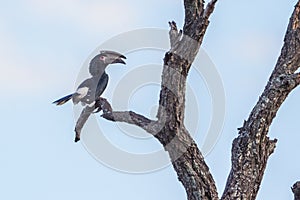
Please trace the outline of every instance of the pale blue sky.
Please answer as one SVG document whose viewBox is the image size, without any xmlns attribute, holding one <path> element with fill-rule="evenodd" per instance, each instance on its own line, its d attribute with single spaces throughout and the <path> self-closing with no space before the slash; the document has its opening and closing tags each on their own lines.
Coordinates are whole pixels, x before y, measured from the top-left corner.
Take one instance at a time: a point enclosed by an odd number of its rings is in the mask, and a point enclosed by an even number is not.
<svg viewBox="0 0 300 200">
<path fill-rule="evenodd" d="M 126 1 L 116 0 L 107 1 L 99 0 L 55 0 L 49 1 L 27 0 L 21 1 L 14 0 L 0 2 L 0 50 L 1 116 L 0 169 L 0 199 L 28 199 L 32 200 L 43 199 L 70 199 L 74 200 L 85 199 L 147 199 L 185 199 L 185 192 L 175 173 L 171 167 L 151 173 L 136 175 L 118 172 L 102 165 L 90 156 L 82 145 L 73 143 L 73 131 L 74 125 L 72 103 L 59 108 L 50 104 L 54 99 L 72 91 L 79 71 L 89 55 L 102 43 L 114 36 L 123 32 L 146 27 L 168 28 L 167 21 L 174 20 L 181 26 L 183 21 L 183 9 L 181 0 L 158 0 L 146 1 L 130 0 Z M 236 128 L 240 127 L 254 105 L 263 89 L 278 57 L 289 18 L 297 0 L 289 1 L 242 1 L 220 0 L 211 18 L 211 22 L 203 43 L 203 47 L 215 64 L 222 78 L 226 95 L 226 117 L 222 134 L 214 149 L 206 158 L 207 162 L 216 181 L 219 193 L 223 190 L 230 167 L 230 158 L 231 142 L 237 134 Z M 290 187 L 296 180 L 300 180 L 300 164 L 297 155 L 300 138 L 297 115 L 299 110 L 300 92 L 297 88 L 288 98 L 280 110 L 270 130 L 270 137 L 279 139 L 275 152 L 270 158 L 258 197 L 258 199 L 292 199 Z M 146 142 L 149 148 L 159 146 L 155 140 L 150 140 Z M 126 68 L 121 68 L 119 73 L 126 73 Z M 198 85 L 197 81 L 192 81 L 190 85 Z M 157 94 L 153 94 L 153 99 L 157 99 Z M 200 115 L 206 117 L 204 110 Z M 128 61 L 128 68 L 132 61 Z M 114 141 L 119 138 L 114 136 Z M 122 146 L 122 141 L 117 142 Z M 137 63 L 143 63 L 143 59 Z"/>
</svg>

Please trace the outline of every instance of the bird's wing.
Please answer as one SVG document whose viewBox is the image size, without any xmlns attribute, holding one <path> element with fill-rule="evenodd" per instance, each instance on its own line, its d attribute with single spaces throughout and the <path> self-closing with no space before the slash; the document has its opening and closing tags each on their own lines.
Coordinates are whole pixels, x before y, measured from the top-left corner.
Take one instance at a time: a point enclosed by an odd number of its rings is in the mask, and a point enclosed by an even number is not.
<svg viewBox="0 0 300 200">
<path fill-rule="evenodd" d="M 82 99 L 86 98 L 89 93 L 90 93 L 91 87 L 94 87 L 92 83 L 94 82 L 90 79 L 92 78 L 88 78 L 79 85 L 76 91 L 73 95 L 72 101 L 73 99 L 74 104 L 76 104 L 82 100 Z"/>
<path fill-rule="evenodd" d="M 102 92 L 103 93 L 107 86 L 109 78 L 107 74 L 105 73 L 103 73 L 103 74 L 99 80 L 97 86 L 96 90 L 95 99 L 96 99 L 101 96 Z"/>
</svg>

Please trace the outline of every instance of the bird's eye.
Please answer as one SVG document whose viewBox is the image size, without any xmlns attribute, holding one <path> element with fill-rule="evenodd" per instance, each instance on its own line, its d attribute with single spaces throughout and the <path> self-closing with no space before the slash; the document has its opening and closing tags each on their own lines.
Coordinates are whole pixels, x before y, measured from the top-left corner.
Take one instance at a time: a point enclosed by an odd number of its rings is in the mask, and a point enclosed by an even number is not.
<svg viewBox="0 0 300 200">
<path fill-rule="evenodd" d="M 100 56 L 100 60 L 105 61 L 105 56 Z"/>
</svg>

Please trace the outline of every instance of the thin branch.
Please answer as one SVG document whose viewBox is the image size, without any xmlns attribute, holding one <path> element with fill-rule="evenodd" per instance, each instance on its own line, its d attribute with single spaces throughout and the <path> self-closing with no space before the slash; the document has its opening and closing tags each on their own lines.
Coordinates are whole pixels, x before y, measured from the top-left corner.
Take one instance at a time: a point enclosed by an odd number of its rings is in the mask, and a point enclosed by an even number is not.
<svg viewBox="0 0 300 200">
<path fill-rule="evenodd" d="M 178 29 L 176 23 L 177 22 L 171 21 L 173 22 L 169 22 L 170 29 L 169 34 L 171 50 L 169 51 L 174 52 L 175 52 L 175 50 L 180 43 L 180 42 L 182 38 L 182 30 L 178 31 Z"/>
<path fill-rule="evenodd" d="M 135 125 L 143 129 L 147 132 L 153 135 L 155 135 L 159 130 L 159 126 L 157 121 L 154 121 L 147 118 L 142 115 L 136 113 L 132 111 L 116 111 L 109 113 L 105 113 L 101 115 L 104 118 L 111 121 L 118 122 L 124 122 L 130 124 Z"/>
<path fill-rule="evenodd" d="M 211 0 L 206 7 L 204 13 L 204 17 L 208 19 L 213 12 L 216 4 L 217 2 L 217 0 Z"/>
<path fill-rule="evenodd" d="M 300 66 L 300 12 L 300 1 L 298 1 L 296 5 L 290 20 L 285 36 L 284 40 L 284 44 L 281 51 L 281 55 L 279 57 L 274 71 L 271 78 L 274 78 L 274 76 L 278 76 L 282 74 L 293 74 Z"/>
<path fill-rule="evenodd" d="M 117 122 L 124 122 L 130 124 L 135 125 L 143 129 L 149 133 L 153 135 L 154 135 L 160 130 L 159 127 L 160 127 L 158 122 L 156 121 L 151 120 L 142 115 L 136 113 L 132 111 L 113 111 L 110 104 L 106 99 L 102 98 L 98 99 L 95 106 L 99 109 L 97 110 L 103 110 L 103 114 L 100 116 L 110 121 Z"/>
</svg>

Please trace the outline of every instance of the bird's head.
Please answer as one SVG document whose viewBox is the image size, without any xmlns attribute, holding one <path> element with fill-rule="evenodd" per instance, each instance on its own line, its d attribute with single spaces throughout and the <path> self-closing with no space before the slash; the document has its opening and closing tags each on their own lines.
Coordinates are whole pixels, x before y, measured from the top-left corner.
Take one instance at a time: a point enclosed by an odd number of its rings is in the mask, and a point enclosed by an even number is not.
<svg viewBox="0 0 300 200">
<path fill-rule="evenodd" d="M 123 55 L 119 53 L 112 51 L 100 51 L 100 54 L 97 55 L 91 60 L 89 68 L 89 71 L 92 76 L 94 76 L 102 74 L 107 66 L 110 64 L 114 64 L 118 63 L 122 64 L 126 64 L 124 60 L 122 60 L 127 58 Z"/>
</svg>

